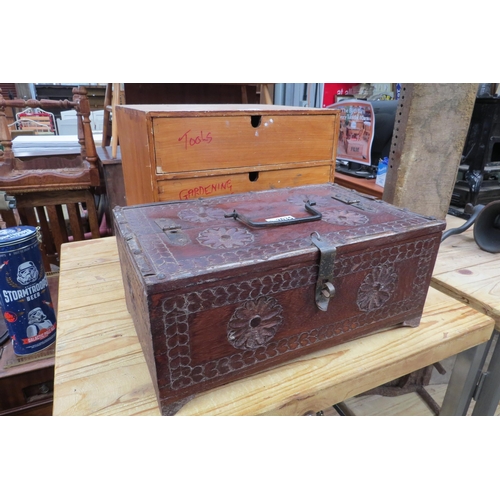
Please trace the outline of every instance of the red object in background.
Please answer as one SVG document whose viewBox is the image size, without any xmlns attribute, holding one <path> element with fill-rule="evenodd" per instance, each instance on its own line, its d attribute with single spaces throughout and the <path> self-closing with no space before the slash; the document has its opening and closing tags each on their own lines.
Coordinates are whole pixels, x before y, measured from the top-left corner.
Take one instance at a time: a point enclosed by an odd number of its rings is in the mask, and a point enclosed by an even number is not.
<svg viewBox="0 0 500 500">
<path fill-rule="evenodd" d="M 324 86 L 323 98 L 322 107 L 326 107 L 336 102 L 336 96 L 341 95 L 353 95 L 353 88 L 360 83 L 325 83 Z"/>
</svg>

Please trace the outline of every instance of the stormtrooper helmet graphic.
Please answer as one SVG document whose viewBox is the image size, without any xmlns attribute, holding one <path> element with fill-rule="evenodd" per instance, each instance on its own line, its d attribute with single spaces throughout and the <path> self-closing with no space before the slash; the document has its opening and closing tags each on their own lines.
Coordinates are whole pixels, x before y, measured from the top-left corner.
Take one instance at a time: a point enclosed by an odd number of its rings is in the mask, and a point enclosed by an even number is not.
<svg viewBox="0 0 500 500">
<path fill-rule="evenodd" d="M 31 283 L 36 282 L 39 276 L 39 272 L 35 265 L 32 261 L 28 261 L 19 265 L 17 275 L 17 280 L 20 284 L 25 286 Z"/>
</svg>

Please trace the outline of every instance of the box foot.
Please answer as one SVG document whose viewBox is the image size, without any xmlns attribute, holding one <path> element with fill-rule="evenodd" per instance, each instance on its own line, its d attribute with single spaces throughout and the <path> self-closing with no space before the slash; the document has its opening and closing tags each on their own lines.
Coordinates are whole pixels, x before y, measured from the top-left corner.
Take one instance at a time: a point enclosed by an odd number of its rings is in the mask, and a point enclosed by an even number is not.
<svg viewBox="0 0 500 500">
<path fill-rule="evenodd" d="M 165 405 L 161 404 L 161 412 L 163 416 L 173 416 L 187 403 L 192 399 L 193 399 L 195 395 L 191 395 L 187 397 L 172 403 Z"/>
</svg>

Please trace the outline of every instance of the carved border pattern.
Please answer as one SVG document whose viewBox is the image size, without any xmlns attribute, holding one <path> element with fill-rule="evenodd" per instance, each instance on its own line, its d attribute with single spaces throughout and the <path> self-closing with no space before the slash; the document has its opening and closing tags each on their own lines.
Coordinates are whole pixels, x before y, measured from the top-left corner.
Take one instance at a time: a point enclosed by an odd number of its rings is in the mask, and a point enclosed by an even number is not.
<svg viewBox="0 0 500 500">
<path fill-rule="evenodd" d="M 191 366 L 189 342 L 189 316 L 193 313 L 246 301 L 315 283 L 317 274 L 317 265 L 309 266 L 225 286 L 217 286 L 165 299 L 162 305 L 166 353 L 168 361 L 170 380 L 160 388 L 168 387 L 177 390 L 211 379 L 229 372 L 233 372 L 277 356 L 286 352 L 299 350 L 309 345 L 351 332 L 357 329 L 401 314 L 421 311 L 427 292 L 426 283 L 431 272 L 431 265 L 440 240 L 435 237 L 416 243 L 406 243 L 397 246 L 394 253 L 390 247 L 387 257 L 388 261 L 393 262 L 410 259 L 419 259 L 415 264 L 417 269 L 411 297 L 397 302 L 389 303 L 376 310 L 362 313 L 358 315 L 277 341 L 273 341 L 252 351 L 246 351 L 195 366 Z M 361 266 L 348 270 L 347 265 L 359 256 L 341 258 L 334 264 L 344 271 L 336 272 L 337 277 L 377 265 L 380 251 L 361 253 Z M 156 353 L 161 356 L 165 353 Z"/>
<path fill-rule="evenodd" d="M 170 271 L 173 276 L 177 274 L 184 274 L 186 271 L 196 269 L 206 269 L 214 265 L 235 264 L 247 261 L 261 261 L 268 258 L 279 255 L 284 256 L 288 253 L 293 253 L 310 248 L 312 252 L 316 251 L 311 242 L 310 238 L 299 238 L 299 239 L 277 242 L 270 244 L 260 246 L 256 245 L 248 248 L 240 248 L 238 250 L 203 256 L 191 259 L 187 259 L 178 263 L 178 269 Z M 350 239 L 376 234 L 391 230 L 397 232 L 402 231 L 416 222 L 415 220 L 405 220 L 387 223 L 383 223 L 371 226 L 360 226 L 354 229 L 339 230 L 321 235 L 324 240 L 336 246 L 346 243 Z"/>
</svg>

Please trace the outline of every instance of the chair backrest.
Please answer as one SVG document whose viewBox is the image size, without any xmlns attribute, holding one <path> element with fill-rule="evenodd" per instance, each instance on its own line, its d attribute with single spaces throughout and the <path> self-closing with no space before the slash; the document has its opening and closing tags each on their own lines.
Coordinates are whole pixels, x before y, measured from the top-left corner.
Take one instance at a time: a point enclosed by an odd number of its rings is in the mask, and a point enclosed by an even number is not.
<svg viewBox="0 0 500 500">
<path fill-rule="evenodd" d="M 90 107 L 86 90 L 83 86 L 73 89 L 73 101 L 64 100 L 58 101 L 53 100 L 17 99 L 7 100 L 0 96 L 0 163 L 0 188 L 11 194 L 22 193 L 29 191 L 38 191 L 60 189 L 82 189 L 101 186 L 103 177 L 99 171 L 97 154 L 90 121 Z M 12 147 L 12 138 L 4 110 L 8 108 L 28 108 L 34 110 L 34 114 L 24 110 L 18 120 L 30 120 L 36 116 L 40 115 L 39 111 L 46 107 L 76 110 L 78 141 L 80 147 L 80 159 L 70 158 L 66 159 L 59 151 L 59 157 L 51 157 L 49 152 L 34 151 L 31 158 L 17 158 L 14 154 Z M 49 123 L 53 116 L 48 117 Z M 55 131 L 55 121 L 53 127 Z"/>
<path fill-rule="evenodd" d="M 45 272 L 57 272 L 60 262 L 61 244 L 73 241 L 78 241 L 106 236 L 105 230 L 99 227 L 96 199 L 90 189 L 85 190 L 60 190 L 52 192 L 30 193 L 19 194 L 15 196 L 17 208 L 13 210 L 0 210 L 0 227 L 11 227 L 19 225 L 27 225 L 40 228 L 41 236 L 41 241 L 40 245 Z"/>
</svg>

